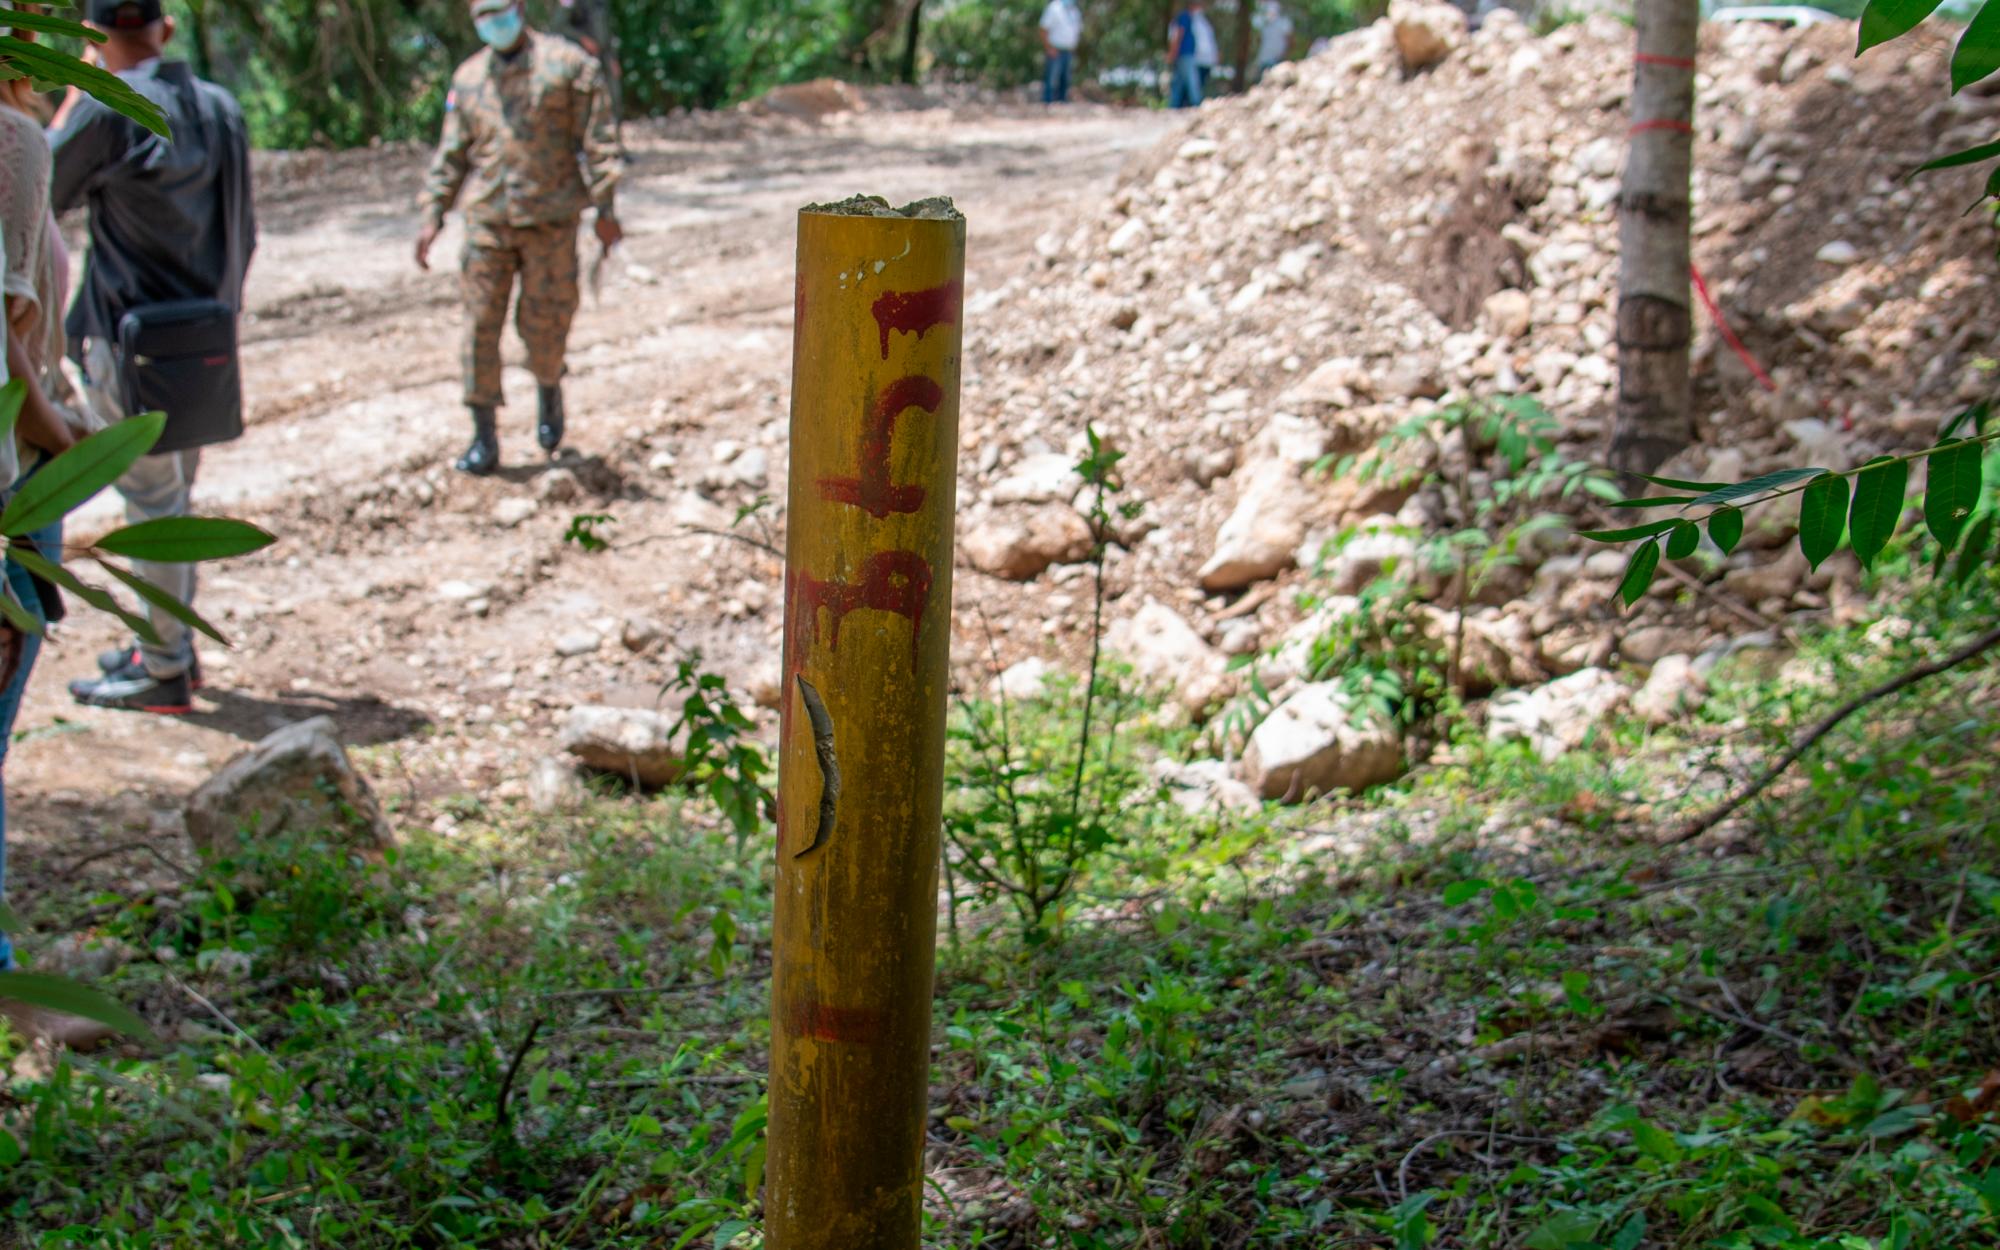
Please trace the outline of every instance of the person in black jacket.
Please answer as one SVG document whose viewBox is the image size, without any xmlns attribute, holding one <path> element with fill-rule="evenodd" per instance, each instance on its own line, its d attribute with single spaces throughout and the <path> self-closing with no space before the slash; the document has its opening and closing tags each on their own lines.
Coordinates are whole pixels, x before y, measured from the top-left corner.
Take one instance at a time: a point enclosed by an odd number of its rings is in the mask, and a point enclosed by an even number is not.
<svg viewBox="0 0 2000 1250">
<path fill-rule="evenodd" d="M 185 63 L 162 58 L 175 29 L 158 0 L 87 0 L 86 20 L 109 37 L 97 50 L 103 65 L 163 110 L 173 137 L 164 139 L 73 88 L 49 133 L 54 165 L 52 200 L 58 213 L 89 205 L 89 249 L 80 290 L 66 323 L 71 354 L 83 368 L 90 405 L 107 423 L 127 416 L 115 350 L 120 321 L 134 309 L 186 300 L 216 300 L 240 312 L 243 286 L 255 242 L 247 133 L 240 108 L 226 90 L 196 78 Z M 189 711 L 199 676 L 190 629 L 168 613 L 150 608 L 148 619 L 161 641 L 115 649 L 99 657 L 101 676 L 73 681 L 69 690 L 82 703 L 170 714 Z M 200 451 L 192 448 L 142 457 L 117 483 L 131 523 L 188 514 Z M 195 565 L 138 560 L 135 571 L 186 605 L 194 602 Z"/>
</svg>

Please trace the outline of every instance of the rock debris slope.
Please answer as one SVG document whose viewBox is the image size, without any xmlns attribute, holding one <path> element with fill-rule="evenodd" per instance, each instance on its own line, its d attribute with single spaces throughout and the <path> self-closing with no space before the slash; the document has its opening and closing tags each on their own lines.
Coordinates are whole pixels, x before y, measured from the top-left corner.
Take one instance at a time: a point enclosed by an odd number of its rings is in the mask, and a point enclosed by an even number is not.
<svg viewBox="0 0 2000 1250">
<path fill-rule="evenodd" d="M 1129 456 L 1123 468 L 1146 513 L 1119 528 L 1112 617 L 1151 621 L 1122 639 L 1171 638 L 1171 670 L 1195 675 L 1210 696 L 1223 655 L 1275 648 L 1298 623 L 1297 594 L 1326 536 L 1368 522 L 1435 527 L 1449 519 L 1441 501 L 1327 476 L 1327 458 L 1364 450 L 1394 425 L 1455 398 L 1531 394 L 1555 417 L 1566 455 L 1598 460 L 1615 393 L 1616 212 L 1631 67 L 1630 28 L 1599 18 L 1537 38 L 1503 10 L 1470 36 L 1448 7 L 1398 2 L 1389 17 L 1273 74 L 1248 96 L 1216 101 L 1129 170 L 1103 209 L 1037 241 L 1038 264 L 975 296 L 969 314 L 962 556 L 992 579 L 1049 582 L 1055 594 L 1010 599 L 1072 649 L 1088 605 L 1072 564 L 1086 549 L 1073 519 L 1089 500 L 1063 472 L 1089 422 Z M 1971 173 L 1901 177 L 1928 156 L 1990 137 L 2000 98 L 1944 94 L 1941 43 L 1920 40 L 1855 61 L 1847 25 L 1797 32 L 1744 24 L 1704 31 L 1698 93 L 1695 255 L 1711 291 L 1772 386 L 1767 390 L 1696 309 L 1699 445 L 1667 471 L 1731 481 L 1780 464 L 1837 463 L 1926 443 L 1943 417 L 1988 388 L 1983 311 L 1994 244 Z M 1642 664 L 1712 651 L 1729 637 L 1848 604 L 1856 575 L 1845 554 L 1809 577 L 1780 516 L 1691 582 L 1664 577 L 1636 613 L 1619 615 L 1610 602 L 1623 556 L 1557 536 L 1526 549 L 1504 596 L 1467 616 L 1498 681 L 1529 685 L 1624 659 Z M 1366 582 L 1369 553 L 1345 548 L 1332 579 Z M 1281 665 L 1272 674 L 1280 701 L 1304 683 Z M 1005 605 L 1010 596 L 973 578 L 975 595 Z M 962 622 L 962 652 L 987 650 Z M 1401 550 L 1390 529 L 1366 539 Z M 1002 620 L 1017 642 L 1035 631 Z"/>
</svg>

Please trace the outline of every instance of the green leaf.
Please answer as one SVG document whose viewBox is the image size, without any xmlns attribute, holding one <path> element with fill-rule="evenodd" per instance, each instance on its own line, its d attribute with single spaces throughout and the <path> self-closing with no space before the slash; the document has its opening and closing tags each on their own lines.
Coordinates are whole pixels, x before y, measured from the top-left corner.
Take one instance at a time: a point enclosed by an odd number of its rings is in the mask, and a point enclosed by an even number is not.
<svg viewBox="0 0 2000 1250">
<path fill-rule="evenodd" d="M 1803 467 L 1773 471 L 1745 481 L 1710 491 L 1694 500 L 1694 506 L 1728 503 L 1827 473 L 1825 469 L 1817 467 Z"/>
<path fill-rule="evenodd" d="M 1484 879 L 1469 879 L 1452 883 L 1445 888 L 1442 897 L 1444 904 L 1448 906 L 1458 906 L 1468 902 L 1490 888 L 1492 883 Z"/>
<path fill-rule="evenodd" d="M 1894 532 L 1904 508 L 1908 474 L 1907 462 L 1877 456 L 1856 475 L 1848 524 L 1851 544 L 1857 557 L 1865 568 L 1872 568 L 1872 562 Z"/>
<path fill-rule="evenodd" d="M 1861 15 L 1856 56 L 1873 47 L 1903 35 L 1918 25 L 1938 7 L 1940 0 L 1871 0 Z"/>
<path fill-rule="evenodd" d="M 1611 1243 L 1611 1250 L 1639 1250 L 1644 1240 L 1647 1229 L 1647 1217 L 1642 1209 L 1633 1213 L 1615 1235 Z"/>
<path fill-rule="evenodd" d="M 1983 433 L 1986 421 L 1990 413 L 1990 404 L 1986 401 L 1981 401 L 1959 413 L 1941 430 L 1937 441 L 1941 444 L 1953 438 L 1968 421 L 1972 423 L 1976 433 Z"/>
<path fill-rule="evenodd" d="M 1629 563 L 1618 592 L 1627 607 L 1634 605 L 1646 592 L 1654 578 L 1661 556 L 1660 544 L 1655 540 L 1646 543 L 1635 551 Z"/>
<path fill-rule="evenodd" d="M 165 414 L 156 412 L 133 417 L 88 436 L 50 461 L 24 483 L 0 515 L 0 533 L 10 537 L 21 536 L 53 523 L 117 479 L 158 440 L 166 421 Z"/>
<path fill-rule="evenodd" d="M 1638 1120 L 1631 1126 L 1635 1143 L 1641 1154 L 1665 1164 L 1671 1165 L 1679 1162 L 1683 1151 L 1670 1133 L 1644 1120 Z"/>
<path fill-rule="evenodd" d="M 0 931 L 19 933 L 28 927 L 23 923 L 17 914 L 13 913 L 4 901 L 0 901 Z"/>
<path fill-rule="evenodd" d="M 1945 552 L 1952 549 L 1979 502 L 1981 483 L 1981 444 L 1959 440 L 1934 451 L 1929 459 L 1929 475 L 1925 493 L 1924 510 L 1927 527 Z"/>
<path fill-rule="evenodd" d="M 1658 535 L 1674 528 L 1684 522 L 1677 518 L 1667 518 L 1637 526 L 1617 530 L 1580 532 L 1581 537 L 1595 541 L 1607 543 L 1621 542 Z"/>
<path fill-rule="evenodd" d="M 1709 516 L 1707 521 L 1710 538 L 1725 555 L 1732 552 L 1741 539 L 1744 523 L 1741 511 L 1733 506 L 1720 509 Z"/>
<path fill-rule="evenodd" d="M 1531 1250 L 1568 1250 L 1578 1243 L 1589 1243 L 1594 1237 L 1599 1226 L 1599 1219 L 1578 1210 L 1571 1209 L 1559 1211 L 1545 1220 L 1528 1234 L 1523 1244 Z"/>
<path fill-rule="evenodd" d="M 108 36 L 102 32 L 71 19 L 60 18 L 12 7 L 0 19 L 0 26 L 74 38 L 101 44 L 107 41 Z"/>
<path fill-rule="evenodd" d="M 1728 483 L 1703 482 L 1677 479 L 1650 475 L 1639 474 L 1633 475 L 1646 482 L 1676 490 L 1706 492 L 1724 488 Z"/>
<path fill-rule="evenodd" d="M 1968 23 L 1953 54 L 1950 70 L 1953 94 L 2000 69 L 2000 5 L 1989 0 Z"/>
<path fill-rule="evenodd" d="M 7 555 L 30 572 L 74 594 L 98 610 L 116 616 L 135 632 L 142 641 L 156 645 L 161 641 L 157 632 L 144 617 L 128 611 L 105 590 L 83 583 L 67 569 L 19 543 L 11 543 Z"/>
<path fill-rule="evenodd" d="M 0 438 L 11 438 L 26 397 L 26 383 L 24 379 L 15 379 L 0 387 Z"/>
<path fill-rule="evenodd" d="M 11 589 L 0 585 L 0 616 L 5 618 L 6 623 L 22 633 L 40 636 L 44 631 L 43 623 L 13 596 Z"/>
<path fill-rule="evenodd" d="M 44 974 L 21 972 L 0 972 L 0 998 L 5 998 L 95 1021 L 132 1036 L 151 1039 L 151 1028 L 135 1014 L 103 993 L 66 978 Z"/>
<path fill-rule="evenodd" d="M 114 74 L 59 51 L 8 35 L 0 37 L 0 64 L 8 64 L 35 79 L 60 85 L 75 85 L 108 107 L 163 137 L 172 137 L 164 113 L 152 102 Z"/>
<path fill-rule="evenodd" d="M 1952 575 L 1952 582 L 1957 585 L 1964 585 L 1983 563 L 1996 524 L 1996 513 L 1989 511 L 1972 525 L 1961 548 Z"/>
<path fill-rule="evenodd" d="M 1691 521 L 1682 521 L 1669 534 L 1664 552 L 1668 558 L 1677 560 L 1686 558 L 1694 553 L 1698 546 L 1700 537 L 1699 527 Z"/>
<path fill-rule="evenodd" d="M 1682 505 L 1694 502 L 1694 496 L 1680 495 L 1682 496 L 1662 496 L 1646 498 L 1622 499 L 1611 501 L 1607 506 L 1621 509 L 1644 508 Z"/>
<path fill-rule="evenodd" d="M 180 600 L 140 576 L 101 560 L 100 566 L 132 590 L 147 602 L 225 646 L 230 646 L 227 638 Z"/>
<path fill-rule="evenodd" d="M 1829 474 L 1811 482 L 1801 496 L 1799 523 L 1799 546 L 1814 570 L 1837 549 L 1845 529 L 1850 489 L 1845 478 Z"/>
<path fill-rule="evenodd" d="M 161 518 L 122 528 L 103 536 L 94 546 L 114 554 L 157 562 L 192 562 L 228 558 L 260 550 L 276 541 L 275 536 L 255 525 L 232 519 L 190 516 Z"/>
<path fill-rule="evenodd" d="M 713 1250 L 726 1250 L 738 1237 L 751 1228 L 749 1221 L 733 1220 L 721 1224 L 717 1229 L 712 1242 Z"/>
<path fill-rule="evenodd" d="M 1919 166 L 1915 172 L 1924 172 L 1978 163 L 2000 156 L 2000 140 L 1967 148 L 1936 158 Z"/>
</svg>

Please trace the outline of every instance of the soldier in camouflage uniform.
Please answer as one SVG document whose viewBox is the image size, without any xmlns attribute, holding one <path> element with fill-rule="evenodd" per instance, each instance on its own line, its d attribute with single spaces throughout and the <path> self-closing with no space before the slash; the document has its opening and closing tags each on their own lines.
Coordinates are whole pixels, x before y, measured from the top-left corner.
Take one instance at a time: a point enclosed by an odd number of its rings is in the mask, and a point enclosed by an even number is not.
<svg viewBox="0 0 2000 1250">
<path fill-rule="evenodd" d="M 487 47 L 466 61 L 453 76 L 441 141 L 421 195 L 424 218 L 415 257 L 424 269 L 447 209 L 460 202 L 468 227 L 461 282 L 467 317 L 464 354 L 465 400 L 473 415 L 474 439 L 455 467 L 478 476 L 493 472 L 499 462 L 495 412 L 502 402 L 500 341 L 516 276 L 520 287 L 515 321 L 538 385 L 538 442 L 553 454 L 565 432 L 561 382 L 569 327 L 579 303 L 578 223 L 585 206 L 596 208 L 595 235 L 607 251 L 623 237 L 614 212 L 614 191 L 623 168 L 611 106 L 597 62 L 573 43 L 527 29 L 519 0 L 471 0 L 475 24 Z"/>
</svg>

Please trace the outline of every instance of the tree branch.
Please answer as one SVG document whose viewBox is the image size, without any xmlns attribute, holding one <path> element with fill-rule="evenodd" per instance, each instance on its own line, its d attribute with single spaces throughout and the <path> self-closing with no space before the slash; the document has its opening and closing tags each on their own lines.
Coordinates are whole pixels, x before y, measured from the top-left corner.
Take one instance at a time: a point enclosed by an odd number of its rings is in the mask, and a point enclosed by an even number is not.
<svg viewBox="0 0 2000 1250">
<path fill-rule="evenodd" d="M 1995 627 L 1943 658 L 1917 666 L 1853 698 L 1825 717 L 1760 776 L 1722 803 L 1694 821 L 1664 845 L 1679 845 L 1702 835 L 1768 788 L 1822 738 L 1855 713 L 1922 680 L 1959 666 L 2000 645 L 2000 627 Z"/>
</svg>

